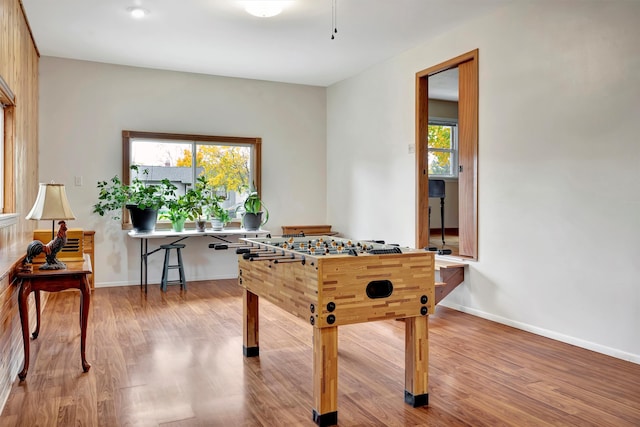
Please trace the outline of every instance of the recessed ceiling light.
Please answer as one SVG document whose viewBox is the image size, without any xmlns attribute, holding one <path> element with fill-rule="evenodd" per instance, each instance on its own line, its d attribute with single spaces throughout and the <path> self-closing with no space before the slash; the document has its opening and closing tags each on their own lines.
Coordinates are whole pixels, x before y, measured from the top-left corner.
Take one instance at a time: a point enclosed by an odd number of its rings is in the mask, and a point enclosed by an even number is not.
<svg viewBox="0 0 640 427">
<path fill-rule="evenodd" d="M 131 14 L 131 16 L 137 19 L 141 19 L 145 17 L 149 12 L 149 11 L 143 8 L 139 7 L 130 7 L 126 10 Z"/>
<path fill-rule="evenodd" d="M 276 16 L 281 13 L 283 9 L 295 2 L 291 0 L 276 0 L 272 1 L 268 0 L 246 0 L 237 2 L 244 7 L 245 11 L 254 16 L 263 18 Z"/>
</svg>

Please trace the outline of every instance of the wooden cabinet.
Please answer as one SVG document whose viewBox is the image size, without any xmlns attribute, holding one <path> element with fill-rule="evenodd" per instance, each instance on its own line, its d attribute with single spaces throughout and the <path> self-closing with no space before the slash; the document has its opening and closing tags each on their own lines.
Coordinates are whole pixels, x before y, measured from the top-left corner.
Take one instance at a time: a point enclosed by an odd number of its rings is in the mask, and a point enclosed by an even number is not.
<svg viewBox="0 0 640 427">
<path fill-rule="evenodd" d="M 82 261 L 84 253 L 90 256 L 92 270 L 95 272 L 94 250 L 95 246 L 94 243 L 95 231 L 72 228 L 67 230 L 67 243 L 59 253 L 57 258 L 64 262 L 71 261 Z M 39 240 L 47 244 L 51 239 L 51 230 L 34 230 L 34 240 Z M 43 253 L 34 259 L 34 263 L 43 263 L 45 260 Z M 94 289 L 94 274 L 89 274 L 88 279 L 91 289 Z"/>
<path fill-rule="evenodd" d="M 89 255 L 91 262 L 91 268 L 94 273 L 87 275 L 88 279 L 91 289 L 94 289 L 94 277 L 96 266 L 94 259 L 94 243 L 95 231 L 91 230 L 83 230 L 83 253 Z"/>
<path fill-rule="evenodd" d="M 312 235 L 336 235 L 337 233 L 331 231 L 332 225 L 283 225 L 282 228 L 282 233 L 286 235 L 293 234 L 298 234 L 303 233 L 307 236 Z"/>
</svg>

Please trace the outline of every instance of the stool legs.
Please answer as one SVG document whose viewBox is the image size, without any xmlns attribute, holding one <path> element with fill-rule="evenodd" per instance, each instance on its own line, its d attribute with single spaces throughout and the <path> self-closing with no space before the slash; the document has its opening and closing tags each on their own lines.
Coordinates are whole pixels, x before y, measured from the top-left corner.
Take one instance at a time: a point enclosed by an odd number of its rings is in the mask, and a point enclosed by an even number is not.
<svg viewBox="0 0 640 427">
<path fill-rule="evenodd" d="M 185 290 L 186 291 L 187 289 L 186 280 L 184 272 L 183 263 L 181 253 L 181 249 L 177 247 L 176 252 L 177 250 L 178 265 L 181 289 Z M 166 286 L 165 289 L 166 291 Z"/>
<path fill-rule="evenodd" d="M 445 201 L 444 197 L 441 197 L 440 200 L 441 220 L 441 235 L 443 246 L 445 245 L 445 226 L 444 222 L 445 214 L 444 208 L 445 210 Z"/>
<path fill-rule="evenodd" d="M 165 249 L 165 253 L 163 270 L 161 282 L 161 291 L 166 293 L 167 289 L 167 285 L 168 275 L 170 256 L 170 249 Z"/>
<path fill-rule="evenodd" d="M 170 282 L 179 282 L 181 290 L 187 290 L 186 280 L 181 252 L 181 248 L 185 246 L 172 244 L 170 245 L 164 245 L 160 247 L 165 250 L 165 254 L 162 277 L 160 287 L 162 292 L 167 292 L 167 284 Z M 179 276 L 179 280 L 171 281 L 169 279 L 169 270 L 178 268 Z M 170 264 L 170 253 L 171 249 L 176 249 L 177 264 L 173 265 Z"/>
</svg>

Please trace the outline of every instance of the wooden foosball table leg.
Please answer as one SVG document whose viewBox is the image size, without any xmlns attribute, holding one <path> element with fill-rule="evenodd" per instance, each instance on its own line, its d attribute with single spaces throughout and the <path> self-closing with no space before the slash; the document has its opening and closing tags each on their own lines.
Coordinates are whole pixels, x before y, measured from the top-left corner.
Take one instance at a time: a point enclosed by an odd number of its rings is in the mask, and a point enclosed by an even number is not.
<svg viewBox="0 0 640 427">
<path fill-rule="evenodd" d="M 406 318 L 405 321 L 405 402 L 413 407 L 423 406 L 428 404 L 428 316 Z"/>
<path fill-rule="evenodd" d="M 243 354 L 247 357 L 254 357 L 259 355 L 259 317 L 259 312 L 258 308 L 259 304 L 259 297 L 246 289 L 243 292 L 244 315 L 243 322 Z"/>
<path fill-rule="evenodd" d="M 337 424 L 337 393 L 338 387 L 337 383 L 338 379 L 338 331 L 337 327 L 331 327 L 321 328 L 313 327 L 313 398 L 314 402 L 313 417 L 314 422 L 320 426 L 327 426 Z"/>
</svg>

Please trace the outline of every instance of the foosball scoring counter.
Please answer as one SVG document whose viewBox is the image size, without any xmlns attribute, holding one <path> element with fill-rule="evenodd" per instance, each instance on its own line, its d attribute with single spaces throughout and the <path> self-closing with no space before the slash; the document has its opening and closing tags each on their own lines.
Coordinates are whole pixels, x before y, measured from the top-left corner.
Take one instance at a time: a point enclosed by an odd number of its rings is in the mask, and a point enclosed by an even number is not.
<svg viewBox="0 0 640 427">
<path fill-rule="evenodd" d="M 263 298 L 291 314 L 308 321 L 313 328 L 313 420 L 320 426 L 337 425 L 338 326 L 388 319 L 405 318 L 405 402 L 414 407 L 428 405 L 428 314 L 432 314 L 435 308 L 434 253 L 368 241 L 355 241 L 331 236 L 285 237 L 243 239 L 241 245 L 236 251 L 239 255 L 239 284 L 243 289 L 243 352 L 246 357 L 259 356 L 258 306 L 259 298 Z"/>
</svg>

